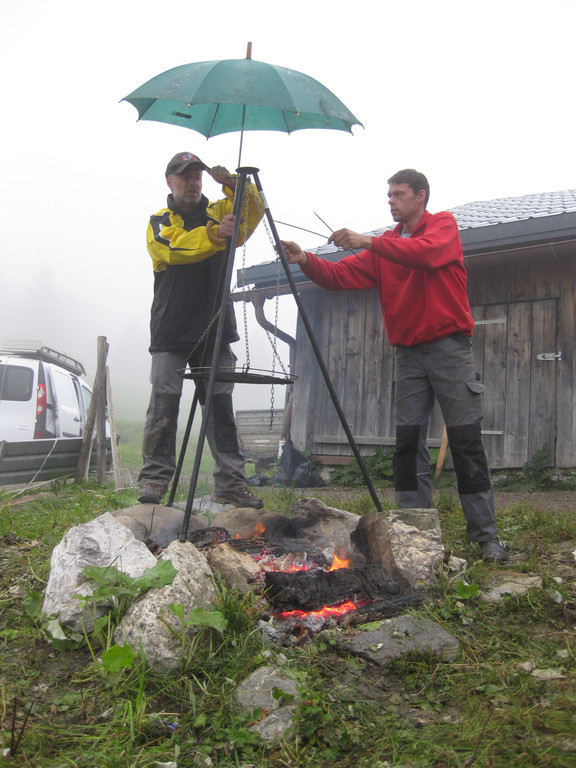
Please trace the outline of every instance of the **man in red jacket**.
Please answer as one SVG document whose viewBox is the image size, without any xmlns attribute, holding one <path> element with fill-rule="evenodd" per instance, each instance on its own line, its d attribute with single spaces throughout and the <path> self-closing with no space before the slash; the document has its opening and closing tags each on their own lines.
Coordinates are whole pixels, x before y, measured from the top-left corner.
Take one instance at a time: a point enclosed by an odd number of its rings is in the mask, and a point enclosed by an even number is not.
<svg viewBox="0 0 576 768">
<path fill-rule="evenodd" d="M 490 475 L 481 436 L 482 403 L 484 387 L 476 372 L 471 343 L 473 324 L 466 288 L 466 273 L 457 222 L 449 212 L 430 214 L 426 209 L 429 196 L 429 185 L 425 175 L 411 168 L 396 173 L 388 181 L 389 204 L 396 227 L 376 238 L 345 229 L 336 230 L 328 240 L 338 247 L 357 251 L 335 263 L 320 259 L 291 241 L 282 241 L 287 261 L 298 264 L 306 276 L 327 290 L 377 289 L 389 341 L 395 349 L 395 371 L 396 453 L 394 459 L 395 486 L 399 508 L 431 507 L 430 459 L 425 439 L 435 396 L 441 406 L 458 481 L 459 496 L 466 521 L 468 539 L 479 543 L 485 561 L 505 562 L 507 549 L 498 540 Z"/>
</svg>

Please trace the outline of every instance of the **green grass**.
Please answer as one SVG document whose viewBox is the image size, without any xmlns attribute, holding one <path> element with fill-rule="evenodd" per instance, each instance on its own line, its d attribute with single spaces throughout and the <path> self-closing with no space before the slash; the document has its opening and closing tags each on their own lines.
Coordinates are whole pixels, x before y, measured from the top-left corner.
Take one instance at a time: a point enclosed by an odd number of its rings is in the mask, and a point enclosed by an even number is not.
<svg viewBox="0 0 576 768">
<path fill-rule="evenodd" d="M 175 762 L 179 768 L 256 766 L 260 768 L 381 768 L 395 766 L 450 768 L 572 768 L 576 746 L 576 564 L 571 552 L 576 549 L 576 513 L 553 513 L 525 503 L 504 505 L 498 510 L 499 525 L 515 556 L 511 568 L 540 574 L 546 587 L 555 587 L 565 596 L 562 605 L 551 600 L 544 590 L 533 590 L 521 598 L 510 597 L 495 605 L 456 594 L 447 579 L 439 583 L 437 595 L 416 612 L 438 623 L 459 639 L 460 651 L 456 661 L 444 663 L 425 655 L 414 655 L 378 668 L 363 660 L 343 655 L 321 636 L 304 649 L 266 646 L 257 628 L 259 609 L 257 602 L 221 588 L 216 608 L 229 622 L 223 633 L 206 630 L 192 649 L 184 672 L 161 677 L 138 662 L 131 668 L 107 673 L 86 648 L 59 652 L 47 641 L 37 609 L 48 575 L 51 550 L 71 526 L 136 502 L 136 490 L 117 492 L 91 484 L 67 484 L 18 500 L 0 490 L 0 742 L 7 750 L 30 712 L 14 757 L 0 758 L 0 764 L 39 768 L 151 768 L 158 763 Z M 283 671 L 302 686 L 293 739 L 266 748 L 248 727 L 254 716 L 237 711 L 231 696 L 236 685 L 257 666 L 281 660 Z M 481 589 L 495 569 L 475 559 L 478 551 L 464 539 L 462 515 L 453 491 L 445 490 L 436 495 L 446 547 L 469 561 L 467 580 Z M 360 489 L 343 497 L 341 489 L 277 489 L 259 488 L 268 509 L 286 512 L 297 498 L 317 495 L 327 504 L 363 514 L 374 510 L 371 498 Z M 561 669 L 562 679 L 542 682 L 519 666 L 532 661 L 539 669 Z"/>
<path fill-rule="evenodd" d="M 135 472 L 139 471 L 142 465 L 142 439 L 144 427 L 144 422 L 124 421 L 120 420 L 115 424 L 119 437 L 118 449 L 120 462 L 123 467 Z M 198 439 L 198 431 L 193 431 L 190 437 L 185 456 L 182 472 L 189 476 L 192 472 Z M 205 476 L 210 474 L 214 465 L 207 443 L 204 446 L 200 471 L 201 475 Z M 178 431 L 177 442 L 177 457 L 181 453 L 183 428 Z"/>
</svg>

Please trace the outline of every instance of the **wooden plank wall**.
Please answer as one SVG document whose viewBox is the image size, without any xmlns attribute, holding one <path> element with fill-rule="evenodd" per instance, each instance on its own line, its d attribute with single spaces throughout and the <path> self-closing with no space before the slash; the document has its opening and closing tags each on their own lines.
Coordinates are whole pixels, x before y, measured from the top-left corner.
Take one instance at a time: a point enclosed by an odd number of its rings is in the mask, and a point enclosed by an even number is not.
<svg viewBox="0 0 576 768">
<path fill-rule="evenodd" d="M 486 385 L 484 438 L 492 467 L 521 467 L 545 442 L 550 448 L 550 463 L 560 467 L 576 467 L 576 364 L 574 352 L 576 321 L 576 248 L 552 248 L 468 259 L 470 301 L 477 324 L 473 341 L 478 368 Z M 375 446 L 394 444 L 393 391 L 394 358 L 384 332 L 378 299 L 374 291 L 330 292 L 311 287 L 300 293 L 332 381 L 349 424 L 363 454 L 373 453 Z M 336 458 L 352 455 L 303 326 L 299 320 L 297 331 L 296 375 L 291 435 L 297 448 Z M 442 417 L 436 405 L 430 422 L 429 443 L 438 445 L 442 431 Z M 535 354 L 557 350 L 540 348 L 553 343 L 562 354 L 561 362 L 537 362 Z"/>
</svg>

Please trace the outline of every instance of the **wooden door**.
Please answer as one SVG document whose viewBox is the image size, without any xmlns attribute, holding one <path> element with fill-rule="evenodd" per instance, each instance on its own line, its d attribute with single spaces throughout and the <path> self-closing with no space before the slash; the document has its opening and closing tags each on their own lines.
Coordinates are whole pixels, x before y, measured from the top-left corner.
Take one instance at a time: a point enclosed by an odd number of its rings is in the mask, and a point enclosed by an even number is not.
<svg viewBox="0 0 576 768">
<path fill-rule="evenodd" d="M 520 468 L 536 453 L 546 444 L 550 466 L 555 464 L 557 401 L 556 383 L 558 366 L 561 362 L 557 348 L 557 302 L 553 299 L 479 306 L 471 308 L 476 322 L 473 341 L 477 366 L 486 387 L 483 433 L 490 466 L 494 468 Z"/>
</svg>

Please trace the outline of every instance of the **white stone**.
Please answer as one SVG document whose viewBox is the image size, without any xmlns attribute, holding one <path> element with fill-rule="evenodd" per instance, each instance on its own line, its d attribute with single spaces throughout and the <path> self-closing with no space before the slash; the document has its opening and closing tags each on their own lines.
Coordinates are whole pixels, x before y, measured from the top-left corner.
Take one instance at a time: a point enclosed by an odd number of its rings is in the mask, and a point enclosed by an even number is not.
<svg viewBox="0 0 576 768">
<path fill-rule="evenodd" d="M 536 575 L 520 573 L 509 571 L 495 571 L 490 578 L 490 584 L 488 589 L 480 593 L 480 597 L 487 602 L 494 603 L 500 602 L 504 596 L 521 596 L 527 593 L 531 588 L 541 589 L 543 584 L 541 577 Z"/>
<path fill-rule="evenodd" d="M 389 527 L 389 531 L 393 556 L 397 567 L 400 573 L 408 582 L 413 589 L 428 588 L 435 580 L 444 558 L 444 548 L 439 530 L 433 527 L 428 529 L 422 530 L 413 525 L 409 525 L 397 518 L 392 518 Z"/>
<path fill-rule="evenodd" d="M 132 605 L 114 633 L 115 642 L 120 645 L 127 642 L 135 652 L 142 650 L 148 666 L 153 666 L 160 671 L 167 672 L 177 669 L 181 664 L 191 639 L 199 631 L 197 627 L 183 628 L 180 619 L 168 608 L 171 604 L 183 606 L 185 616 L 194 608 L 210 608 L 216 600 L 216 591 L 212 573 L 204 557 L 191 543 L 174 541 L 162 553 L 161 559 L 171 561 L 173 566 L 178 572 L 172 583 L 161 588 L 152 589 Z"/>
<path fill-rule="evenodd" d="M 57 615 L 61 625 L 81 633 L 83 625 L 87 632 L 93 630 L 93 623 L 85 603 L 75 596 L 92 594 L 93 586 L 82 574 L 87 566 L 107 567 L 111 565 L 135 578 L 139 577 L 158 562 L 154 556 L 142 542 L 138 541 L 127 527 L 119 523 L 108 512 L 87 523 L 71 528 L 52 552 L 50 572 L 42 610 L 46 616 Z M 103 606 L 95 615 L 101 615 L 107 611 Z"/>
</svg>

